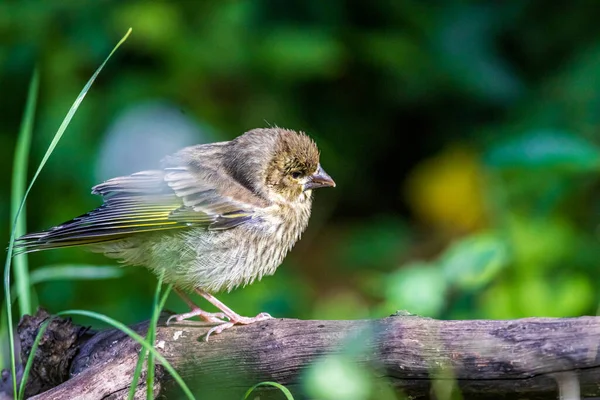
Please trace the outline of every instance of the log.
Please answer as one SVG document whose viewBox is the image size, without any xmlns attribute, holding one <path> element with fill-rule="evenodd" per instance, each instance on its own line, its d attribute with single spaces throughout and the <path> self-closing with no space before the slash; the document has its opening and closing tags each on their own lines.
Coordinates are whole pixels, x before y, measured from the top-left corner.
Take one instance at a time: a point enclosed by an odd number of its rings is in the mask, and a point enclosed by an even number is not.
<svg viewBox="0 0 600 400">
<path fill-rule="evenodd" d="M 560 396 L 566 399 L 600 395 L 600 317 L 556 318 L 530 318 L 514 320 L 466 320 L 444 321 L 398 313 L 387 318 L 372 320 L 310 320 L 274 319 L 247 326 L 238 326 L 204 341 L 203 336 L 210 326 L 191 320 L 166 326 L 162 318 L 157 329 L 156 347 L 180 374 L 199 399 L 241 399 L 247 388 L 260 381 L 275 381 L 288 387 L 297 399 L 308 398 L 302 386 L 305 371 L 314 363 L 329 356 L 335 356 L 359 366 L 372 374 L 376 388 L 387 386 L 414 398 L 446 398 L 456 391 L 466 399 L 546 399 Z M 50 325 L 39 348 L 27 387 L 32 399 L 126 399 L 140 348 L 139 344 L 120 331 L 112 329 L 93 333 L 66 320 L 57 318 Z M 27 355 L 40 324 L 51 316 L 40 310 L 37 315 L 22 320 L 19 327 L 23 356 Z M 157 365 L 155 391 L 168 398 L 181 398 L 181 393 L 162 367 Z M 252 398 L 285 398 L 278 391 L 265 388 Z M 131 327 L 142 335 L 146 332 L 148 321 Z M 145 398 L 145 382 L 141 379 L 136 398 Z"/>
</svg>

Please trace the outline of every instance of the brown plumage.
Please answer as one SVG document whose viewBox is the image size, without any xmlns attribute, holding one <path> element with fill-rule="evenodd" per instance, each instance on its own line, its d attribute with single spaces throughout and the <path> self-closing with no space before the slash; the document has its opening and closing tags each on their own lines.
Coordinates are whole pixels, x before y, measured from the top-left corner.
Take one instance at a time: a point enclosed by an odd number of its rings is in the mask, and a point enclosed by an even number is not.
<svg viewBox="0 0 600 400">
<path fill-rule="evenodd" d="M 179 321 L 196 315 L 217 325 L 207 333 L 217 333 L 237 323 L 250 323 L 271 317 L 263 313 L 253 318 L 241 317 L 210 294 L 248 284 L 265 275 L 273 274 L 307 226 L 311 211 L 312 189 L 336 185 L 319 165 L 319 152 L 314 142 L 305 134 L 278 128 L 252 130 L 231 141 L 187 147 L 164 159 L 162 168 L 111 179 L 94 187 L 92 193 L 102 195 L 104 202 L 101 207 L 46 231 L 25 235 L 16 241 L 16 250 L 26 252 L 83 245 L 130 265 L 143 265 L 164 276 L 165 281 L 173 284 L 177 291 L 191 308 L 191 312 L 175 316 Z M 222 313 L 208 313 L 198 308 L 182 291 L 194 290 L 220 309 Z"/>
</svg>

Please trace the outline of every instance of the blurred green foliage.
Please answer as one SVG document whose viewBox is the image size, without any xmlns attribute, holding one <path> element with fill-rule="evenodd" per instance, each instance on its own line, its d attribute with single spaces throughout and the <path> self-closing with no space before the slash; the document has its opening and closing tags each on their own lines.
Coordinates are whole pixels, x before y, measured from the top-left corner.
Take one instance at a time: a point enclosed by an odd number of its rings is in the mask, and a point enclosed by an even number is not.
<svg viewBox="0 0 600 400">
<path fill-rule="evenodd" d="M 63 222 L 100 204 L 88 190 L 101 180 L 156 165 L 160 157 L 186 144 L 230 139 L 251 128 L 274 124 L 309 132 L 321 147 L 323 167 L 337 180 L 337 188 L 318 193 L 309 229 L 276 275 L 220 298 L 241 314 L 253 315 L 262 310 L 277 316 L 304 318 L 348 318 L 381 317 L 402 309 L 436 318 L 512 318 L 530 316 L 571 316 L 595 314 L 600 300 L 600 250 L 597 226 L 600 221 L 600 79 L 600 28 L 590 3 L 578 2 L 564 8 L 560 3 L 510 1 L 486 3 L 472 1 L 424 2 L 259 1 L 79 2 L 0 2 L 0 166 L 0 212 L 6 228 L 0 231 L 0 242 L 8 242 L 9 193 L 13 152 L 31 73 L 37 63 L 42 80 L 30 162 L 36 164 L 82 85 L 130 25 L 134 33 L 96 82 L 33 190 L 28 203 L 28 230 L 39 230 Z M 155 278 L 142 268 L 124 268 L 122 278 L 100 281 L 56 280 L 35 285 L 38 302 L 54 312 L 69 308 L 90 309 L 130 324 L 150 317 Z M 108 264 L 104 257 L 76 249 L 31 254 L 32 271 L 54 264 Z M 355 370 L 342 371 L 331 380 L 346 378 L 366 392 L 372 383 L 353 378 Z M 186 306 L 173 295 L 166 308 L 182 312 Z M 322 397 L 317 377 L 308 390 Z"/>
</svg>

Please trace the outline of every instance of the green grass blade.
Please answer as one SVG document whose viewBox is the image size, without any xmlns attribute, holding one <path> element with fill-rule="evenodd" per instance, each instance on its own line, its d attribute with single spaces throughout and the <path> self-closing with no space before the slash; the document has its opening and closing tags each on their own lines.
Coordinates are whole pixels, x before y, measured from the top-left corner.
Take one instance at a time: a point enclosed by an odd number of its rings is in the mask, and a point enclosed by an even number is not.
<svg viewBox="0 0 600 400">
<path fill-rule="evenodd" d="M 27 190 L 26 195 L 27 195 L 33 184 L 58 143 L 59 142 L 77 110 L 84 99 L 95 80 L 108 61 L 120 46 L 126 41 L 132 30 L 131 27 L 122 39 L 121 39 L 94 73 L 82 90 L 69 110 L 67 114 L 50 144 Z"/>
<path fill-rule="evenodd" d="M 246 400 L 251 393 L 257 388 L 261 386 L 273 386 L 281 390 L 285 396 L 287 400 L 294 400 L 294 398 L 290 391 L 284 386 L 276 382 L 267 381 L 258 383 L 247 390 L 245 394 L 243 399 Z"/>
<path fill-rule="evenodd" d="M 19 134 L 17 141 L 13 165 L 11 201 L 11 221 L 13 221 L 11 243 L 17 233 L 21 234 L 25 232 L 25 216 L 20 217 L 20 213 L 24 196 L 27 177 L 27 162 L 31 140 L 32 131 L 39 86 L 39 74 L 36 68 L 33 74 L 28 91 L 27 101 Z M 8 253 L 5 268 L 5 299 L 8 308 L 7 315 L 9 319 L 7 324 L 10 348 L 11 370 L 14 399 L 17 395 L 16 374 L 16 356 L 14 350 L 14 334 L 12 328 L 12 312 L 10 298 L 10 258 L 12 253 Z M 24 255 L 15 260 L 16 266 L 15 270 L 18 293 L 22 295 L 24 300 L 19 302 L 21 315 L 30 312 L 31 305 L 30 288 L 28 281 L 28 270 L 27 259 Z"/>
<path fill-rule="evenodd" d="M 149 329 L 149 336 L 151 333 L 151 338 L 149 338 L 149 343 L 153 345 L 156 339 L 156 329 L 158 321 L 160 315 L 172 288 L 172 285 L 169 285 L 166 290 L 159 302 L 158 295 L 161 294 L 157 291 L 155 299 L 154 311 Z M 147 399 L 153 399 L 154 397 L 153 389 L 154 383 L 154 368 L 155 362 L 153 354 L 149 352 L 148 356 L 147 377 Z"/>
<path fill-rule="evenodd" d="M 80 265 L 53 265 L 40 268 L 31 272 L 30 281 L 32 285 L 44 282 L 60 280 L 97 280 L 121 278 L 125 275 L 125 271 L 122 267 L 112 266 Z"/>
<path fill-rule="evenodd" d="M 54 265 L 40 268 L 35 270 L 30 273 L 29 280 L 32 286 L 40 283 L 52 281 L 67 280 L 71 281 L 78 280 L 99 280 L 120 278 L 125 275 L 125 271 L 122 267 L 110 266 L 80 265 Z M 13 302 L 18 298 L 18 292 L 13 286 L 11 293 L 11 298 Z"/>
<path fill-rule="evenodd" d="M 14 338 L 12 320 L 12 304 L 10 290 L 10 277 L 11 263 L 16 235 L 16 229 L 19 216 L 24 206 L 27 196 L 45 164 L 52 153 L 82 101 L 85 97 L 91 86 L 109 59 L 125 40 L 127 39 L 131 32 L 131 27 L 122 39 L 121 39 L 108 56 L 88 81 L 76 99 L 59 128 L 48 148 L 21 200 L 20 204 L 15 214 L 15 218 L 13 222 L 9 244 L 5 263 L 4 276 L 4 287 L 6 308 L 7 312 L 9 341 L 11 361 L 11 371 L 12 377 L 14 398 L 17 398 L 17 389 L 15 372 L 16 370 L 16 356 L 14 350 Z"/>
<path fill-rule="evenodd" d="M 34 121 L 39 89 L 39 72 L 36 67 L 32 76 L 28 92 L 26 105 L 16 145 L 13 163 L 11 195 L 11 221 L 16 221 L 15 232 L 15 236 L 20 236 L 26 233 L 26 212 L 24 207 L 19 215 L 18 210 L 24 196 L 27 180 L 27 169 Z M 28 265 L 26 254 L 19 254 L 14 259 L 14 272 L 16 289 L 19 294 L 19 305 L 20 315 L 31 314 L 31 302 Z"/>
<path fill-rule="evenodd" d="M 67 315 L 80 315 L 96 319 L 106 323 L 123 332 L 128 335 L 153 355 L 171 375 L 181 388 L 188 399 L 195 399 L 191 391 L 181 377 L 164 357 L 154 348 L 153 344 L 147 343 L 145 339 L 141 336 L 122 323 L 104 315 L 90 311 L 84 310 L 68 310 L 57 313 L 58 316 Z"/>
<path fill-rule="evenodd" d="M 156 289 L 154 299 L 153 313 L 145 340 L 152 346 L 154 346 L 156 325 L 161 311 L 162 310 L 170 292 L 172 285 L 169 286 L 159 301 L 159 299 L 164 275 L 161 273 Z M 134 398 L 139 379 L 140 378 L 144 362 L 146 358 L 147 352 L 143 347 L 140 352 L 134 373 L 128 396 L 129 400 Z M 151 354 L 148 356 L 147 381 L 147 386 L 150 385 L 152 389 L 147 389 L 147 398 L 153 398 L 154 368 L 153 356 Z"/>
<path fill-rule="evenodd" d="M 18 400 L 24 400 L 26 381 L 27 383 L 28 378 L 38 346 L 44 333 L 50 322 L 50 320 L 46 320 L 40 327 L 33 344 L 29 355 L 27 360 L 21 381 L 19 387 Z"/>
<path fill-rule="evenodd" d="M 132 400 L 135 398 L 135 394 L 137 387 L 142 371 L 143 366 L 148 352 L 145 348 L 141 348 L 140 351 L 134 372 L 133 377 L 128 395 L 128 400 Z"/>
<path fill-rule="evenodd" d="M 148 352 L 145 348 L 141 348 L 140 351 L 134 372 L 133 377 L 128 395 L 128 400 L 132 400 L 135 398 L 135 394 L 137 387 L 142 371 L 143 366 Z M 149 339 L 147 335 L 146 340 Z"/>
<path fill-rule="evenodd" d="M 128 395 L 128 400 L 134 400 L 135 394 L 139 380 L 140 379 L 144 362 L 148 353 L 145 348 L 141 348 L 140 351 L 134 372 L 133 377 Z M 149 322 L 147 334 L 145 339 L 150 345 L 154 346 L 154 341 L 152 338 L 152 332 L 155 328 L 151 321 Z M 154 299 L 153 316 L 156 305 L 157 307 L 156 300 L 159 295 L 162 285 L 162 281 L 164 274 L 161 275 L 157 283 Z M 150 365 L 148 365 L 148 374 L 149 372 Z M 146 396 L 148 398 L 154 398 Z"/>
</svg>

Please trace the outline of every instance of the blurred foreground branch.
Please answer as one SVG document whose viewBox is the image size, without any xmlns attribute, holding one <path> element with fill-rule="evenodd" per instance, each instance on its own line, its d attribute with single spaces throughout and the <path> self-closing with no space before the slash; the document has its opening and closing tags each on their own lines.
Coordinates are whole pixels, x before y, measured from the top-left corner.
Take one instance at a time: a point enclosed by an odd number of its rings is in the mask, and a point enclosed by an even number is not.
<svg viewBox="0 0 600 400">
<path fill-rule="evenodd" d="M 156 346 L 182 376 L 197 396 L 203 399 L 240 399 L 247 388 L 260 381 L 276 381 L 289 387 L 298 399 L 303 397 L 298 378 L 310 364 L 324 356 L 345 354 L 400 391 L 415 398 L 444 397 L 458 390 L 466 399 L 497 398 L 551 398 L 560 395 L 566 399 L 600 395 L 600 360 L 598 349 L 600 342 L 600 317 L 560 318 L 532 318 L 516 320 L 481 320 L 443 321 L 413 316 L 398 315 L 378 320 L 332 321 L 276 319 L 248 326 L 240 326 L 211 337 L 209 343 L 201 340 L 208 327 L 202 323 L 188 322 L 166 326 L 162 322 L 158 328 Z M 92 334 L 66 320 L 57 319 L 48 329 L 40 345 L 33 370 L 28 383 L 28 396 L 46 390 L 34 399 L 118 399 L 127 397 L 140 346 L 122 332 L 112 329 Z M 23 318 L 19 327 L 22 350 L 26 354 L 36 334 L 36 327 L 50 316 L 40 310 L 36 316 Z M 155 389 L 170 398 L 179 398 L 168 374 L 159 366 L 157 370 Z M 282 398 L 280 393 L 264 389 L 259 398 Z M 145 397 L 145 382 L 142 378 L 136 398 Z M 133 328 L 143 335 L 148 323 L 140 323 Z M 351 344 L 355 351 L 347 351 Z"/>
</svg>

